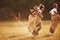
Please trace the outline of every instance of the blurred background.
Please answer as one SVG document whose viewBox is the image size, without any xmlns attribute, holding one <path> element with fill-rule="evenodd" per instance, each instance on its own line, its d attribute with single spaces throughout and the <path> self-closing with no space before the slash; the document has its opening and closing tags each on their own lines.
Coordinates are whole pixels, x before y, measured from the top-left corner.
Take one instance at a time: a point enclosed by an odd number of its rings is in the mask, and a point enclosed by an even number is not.
<svg viewBox="0 0 60 40">
<path fill-rule="evenodd" d="M 49 11 L 53 8 L 52 4 L 53 6 L 53 3 L 57 3 L 59 6 L 58 11 L 60 15 L 60 0 L 0 0 L 0 40 L 60 40 L 60 22 L 59 20 L 58 27 L 57 26 L 56 30 L 53 36 L 45 36 L 47 35 L 51 32 L 49 32 L 50 28 L 50 18 Z M 44 18 L 43 19 L 42 24 L 42 28 L 39 32 L 39 33 L 38 37 L 34 38 L 30 35 L 30 33 L 28 29 L 28 21 L 25 21 L 29 19 L 28 18 L 29 14 L 31 14 L 30 9 L 33 9 L 34 6 L 39 6 L 40 3 L 41 5 L 41 3 L 45 5 L 45 9 L 43 13 Z M 44 37 L 41 37 L 41 35 L 44 35 Z M 19 21 L 22 20 L 24 21 Z M 17 21 L 16 22 L 16 20 L 17 20 Z"/>
<path fill-rule="evenodd" d="M 58 12 L 60 12 L 60 0 L 0 0 L 0 20 L 4 20 L 2 21 L 7 20 L 14 20 L 21 19 L 19 20 L 28 19 L 28 17 L 30 13 L 30 9 L 32 9 L 35 5 L 39 6 L 40 3 L 41 5 L 41 3 L 45 5 L 45 11 L 43 13 L 44 17 L 43 20 L 50 20 L 50 18 L 49 11 L 53 8 L 52 4 L 53 6 L 53 3 L 57 3 L 59 5 Z"/>
</svg>

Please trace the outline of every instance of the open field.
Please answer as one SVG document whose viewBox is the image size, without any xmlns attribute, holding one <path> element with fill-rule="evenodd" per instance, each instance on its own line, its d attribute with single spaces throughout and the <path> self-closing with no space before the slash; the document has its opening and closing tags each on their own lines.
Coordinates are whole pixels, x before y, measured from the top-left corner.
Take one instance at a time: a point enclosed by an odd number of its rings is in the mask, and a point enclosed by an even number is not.
<svg viewBox="0 0 60 40">
<path fill-rule="evenodd" d="M 48 20 L 42 22 L 42 28 L 39 32 L 39 35 L 36 37 L 32 37 L 29 32 L 28 29 L 28 25 L 27 21 L 10 21 L 4 22 L 0 22 L 0 40 L 60 40 L 60 23 L 59 21 L 58 27 L 57 27 L 55 32 L 53 36 L 48 36 L 49 32 L 50 25 L 50 21 L 46 21 Z M 43 35 L 45 36 L 40 36 Z"/>
</svg>

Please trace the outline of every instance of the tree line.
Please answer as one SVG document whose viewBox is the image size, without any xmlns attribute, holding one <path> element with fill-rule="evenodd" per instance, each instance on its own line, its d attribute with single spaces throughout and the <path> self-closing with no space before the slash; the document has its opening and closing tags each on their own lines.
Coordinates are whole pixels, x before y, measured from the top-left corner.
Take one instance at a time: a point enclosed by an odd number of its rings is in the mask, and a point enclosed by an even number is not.
<svg viewBox="0 0 60 40">
<path fill-rule="evenodd" d="M 28 17 L 30 13 L 30 9 L 32 9 L 36 5 L 36 6 L 39 6 L 39 4 L 41 4 L 41 3 L 45 5 L 45 11 L 43 12 L 43 15 L 44 15 L 44 19 L 50 19 L 50 15 L 48 13 L 51 10 L 51 8 L 54 8 L 52 7 L 53 3 L 57 3 L 59 6 L 60 7 L 60 0 L 0 0 L 0 14 L 1 16 L 0 16 L 0 19 L 3 19 L 3 20 L 9 20 L 12 19 L 15 20 L 15 18 L 17 17 L 17 20 L 19 16 L 18 16 L 19 12 L 20 12 L 21 19 L 28 19 Z M 12 13 L 16 16 L 13 17 Z M 60 12 L 60 8 L 58 8 L 58 10 Z M 9 17 L 7 18 L 7 17 Z M 11 16 L 10 15 L 11 15 Z M 49 17 L 48 16 L 49 16 Z M 14 19 L 13 18 L 14 18 Z"/>
</svg>

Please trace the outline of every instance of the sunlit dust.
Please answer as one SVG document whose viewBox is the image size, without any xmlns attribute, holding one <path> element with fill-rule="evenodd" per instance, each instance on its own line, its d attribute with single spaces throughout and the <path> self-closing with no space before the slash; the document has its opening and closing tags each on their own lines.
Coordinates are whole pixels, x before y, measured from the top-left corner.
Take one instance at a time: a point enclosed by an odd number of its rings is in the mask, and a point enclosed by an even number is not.
<svg viewBox="0 0 60 40">
<path fill-rule="evenodd" d="M 30 35 L 30 33 L 28 29 L 28 22 L 26 21 L 9 21 L 7 22 L 0 22 L 0 39 L 3 40 L 20 40 L 18 39 L 22 40 L 20 39 L 27 40 L 34 40 L 32 39 L 32 35 Z M 60 24 L 59 26 L 60 23 L 59 23 L 54 35 L 52 36 L 45 36 L 49 34 L 49 30 L 50 26 L 49 28 L 50 24 L 49 26 L 50 22 L 49 24 L 50 21 L 43 21 L 42 23 L 42 27 L 40 31 L 39 30 L 39 34 L 37 38 L 35 39 L 38 40 L 48 40 L 46 39 L 51 40 L 49 39 L 54 40 L 58 38 L 59 39 L 60 34 L 59 36 L 60 32 L 57 30 L 60 30 L 60 26 L 59 28 Z M 45 35 L 43 38 L 42 35 Z"/>
</svg>

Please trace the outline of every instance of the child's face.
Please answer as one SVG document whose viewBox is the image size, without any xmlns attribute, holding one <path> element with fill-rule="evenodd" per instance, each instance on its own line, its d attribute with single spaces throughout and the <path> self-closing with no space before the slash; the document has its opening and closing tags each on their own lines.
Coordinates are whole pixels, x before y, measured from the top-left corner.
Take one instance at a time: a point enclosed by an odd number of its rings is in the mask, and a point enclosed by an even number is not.
<svg viewBox="0 0 60 40">
<path fill-rule="evenodd" d="M 54 8 L 55 6 L 56 10 L 58 8 L 58 4 L 55 4 Z"/>
<path fill-rule="evenodd" d="M 56 5 L 56 8 L 58 8 L 58 5 Z"/>
<path fill-rule="evenodd" d="M 34 7 L 34 10 L 37 11 L 38 9 L 38 7 Z"/>
<path fill-rule="evenodd" d="M 44 7 L 40 10 L 44 11 Z"/>
</svg>

